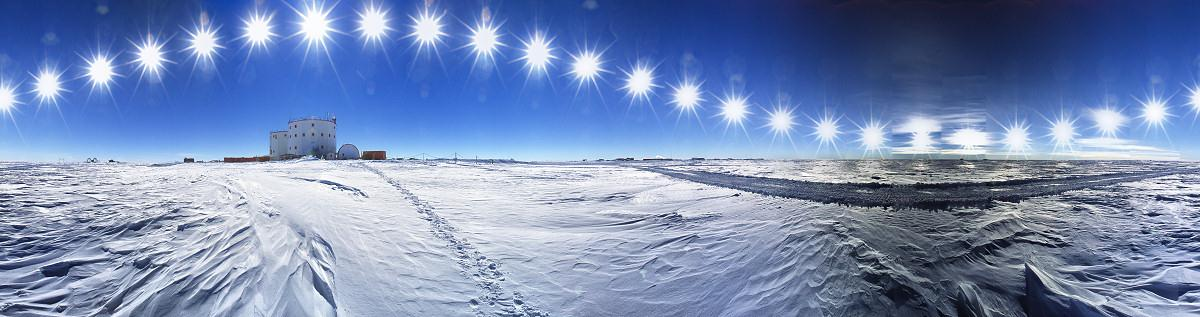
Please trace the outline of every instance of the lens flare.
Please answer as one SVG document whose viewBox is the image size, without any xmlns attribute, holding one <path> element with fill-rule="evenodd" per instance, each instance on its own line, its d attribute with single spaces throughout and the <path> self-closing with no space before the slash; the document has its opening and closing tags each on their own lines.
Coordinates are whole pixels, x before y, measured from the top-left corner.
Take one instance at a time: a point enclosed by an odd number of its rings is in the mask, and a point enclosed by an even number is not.
<svg viewBox="0 0 1200 317">
<path fill-rule="evenodd" d="M 577 55 L 572 55 L 572 60 L 571 69 L 569 73 L 575 77 L 575 79 L 580 87 L 586 84 L 595 86 L 600 73 L 604 71 L 602 67 L 603 63 L 598 53 L 589 50 L 585 50 Z"/>
<path fill-rule="evenodd" d="M 934 145 L 936 144 L 934 140 L 931 132 L 913 132 L 910 140 L 909 145 L 914 151 L 919 152 L 930 152 L 934 150 Z"/>
<path fill-rule="evenodd" d="M 423 50 L 427 48 L 435 48 L 445 34 L 442 30 L 442 25 L 441 20 L 443 15 L 439 14 L 435 14 L 426 9 L 421 12 L 418 16 L 409 16 L 413 22 L 411 31 L 409 37 L 415 38 L 419 50 Z"/>
<path fill-rule="evenodd" d="M 941 123 L 937 120 L 932 118 L 921 116 L 912 116 L 904 124 L 898 127 L 897 132 L 908 133 L 911 135 L 907 148 L 903 148 L 901 152 L 908 154 L 933 154 L 937 149 L 937 144 L 934 138 L 934 133 L 941 130 Z"/>
<path fill-rule="evenodd" d="M 1189 93 L 1189 104 L 1195 114 L 1200 115 L 1200 87 L 1188 87 Z"/>
<path fill-rule="evenodd" d="M 1029 133 L 1029 128 L 1024 121 L 1016 121 L 1005 127 L 1004 141 L 1007 153 L 1012 154 L 1023 154 L 1028 152 L 1031 148 Z"/>
<path fill-rule="evenodd" d="M 152 77 L 159 77 L 165 66 L 165 64 L 171 62 L 165 58 L 163 50 L 163 44 L 158 42 L 155 36 L 151 35 L 147 35 L 144 41 L 139 44 L 135 44 L 135 61 L 139 70 L 141 71 L 142 76 L 150 75 Z"/>
<path fill-rule="evenodd" d="M 883 155 L 883 146 L 888 143 L 887 133 L 883 132 L 886 127 L 882 122 L 873 119 L 866 121 L 866 125 L 858 127 L 858 144 L 863 145 L 863 157 L 873 151 L 882 157 Z"/>
<path fill-rule="evenodd" d="M 274 16 L 256 12 L 247 19 L 243 19 L 243 32 L 242 37 L 250 47 L 252 51 L 257 48 L 265 49 L 266 47 L 276 35 L 272 30 L 271 22 Z"/>
<path fill-rule="evenodd" d="M 1051 121 L 1050 133 L 1049 135 L 1054 143 L 1054 150 L 1058 151 L 1062 149 L 1071 150 L 1074 140 L 1078 134 L 1075 130 L 1074 124 L 1076 120 L 1064 114 L 1059 114 L 1061 115 L 1052 122 Z"/>
<path fill-rule="evenodd" d="M 929 132 L 914 132 L 911 138 L 910 143 L 910 147 L 921 150 L 927 151 L 931 151 L 936 143 L 934 141 L 932 134 Z"/>
<path fill-rule="evenodd" d="M 105 54 L 97 54 L 87 61 L 86 74 L 88 76 L 92 89 L 107 90 L 111 82 L 117 75 L 113 66 L 112 59 Z"/>
<path fill-rule="evenodd" d="M 879 122 L 874 120 L 872 120 L 867 122 L 864 126 L 860 127 L 858 143 L 859 142 L 864 150 L 868 152 L 874 151 L 882 154 L 882 150 L 886 142 L 885 126 Z"/>
<path fill-rule="evenodd" d="M 657 87 L 654 81 L 653 69 L 645 65 L 636 65 L 631 72 L 626 72 L 626 82 L 623 88 L 629 96 L 635 100 L 649 101 L 649 96 L 653 88 Z"/>
<path fill-rule="evenodd" d="M 202 62 L 206 65 L 212 65 L 214 62 L 214 57 L 218 49 L 225 48 L 218 43 L 219 39 L 217 35 L 216 30 L 207 25 L 203 25 L 188 33 L 190 39 L 188 49 L 198 64 Z"/>
<path fill-rule="evenodd" d="M 523 46 L 522 55 L 519 59 L 523 60 L 530 76 L 541 74 L 545 74 L 552 60 L 557 58 L 553 53 L 551 45 L 552 39 L 547 38 L 542 32 L 534 32 L 528 41 L 522 41 Z"/>
<path fill-rule="evenodd" d="M 701 102 L 706 101 L 701 97 L 700 85 L 689 81 L 685 81 L 678 86 L 674 88 L 672 103 L 679 109 L 686 112 L 694 112 Z"/>
<path fill-rule="evenodd" d="M 964 129 L 959 129 L 952 133 L 949 139 L 949 144 L 961 146 L 964 149 L 976 149 L 989 145 L 990 141 L 987 133 L 973 128 L 962 128 Z"/>
<path fill-rule="evenodd" d="M 961 155 L 981 155 L 986 154 L 986 148 L 991 142 L 988 133 L 974 128 L 962 128 L 954 131 L 947 140 L 949 144 L 961 147 L 955 151 L 948 151 L 949 153 Z"/>
<path fill-rule="evenodd" d="M 327 42 L 331 38 L 331 33 L 335 32 L 331 25 L 331 21 L 329 16 L 332 9 L 323 8 L 314 3 L 308 3 L 303 13 L 297 12 L 300 16 L 299 29 L 296 34 L 303 37 L 309 50 L 313 48 L 320 48 L 324 51 Z"/>
<path fill-rule="evenodd" d="M 819 146 L 830 145 L 835 145 L 835 141 L 841 133 L 839 123 L 840 119 L 827 112 L 821 117 L 816 119 L 812 119 L 814 126 L 814 130 L 812 134 L 819 142 Z"/>
<path fill-rule="evenodd" d="M 775 108 L 769 115 L 769 120 L 767 125 L 773 133 L 773 137 L 777 137 L 782 136 L 790 139 L 790 134 L 794 125 L 794 121 L 792 109 L 780 106 Z"/>
<path fill-rule="evenodd" d="M 742 126 L 745 119 L 750 113 L 747 103 L 747 97 L 734 94 L 726 97 L 720 101 L 721 106 L 721 110 L 720 114 L 723 118 L 727 127 L 731 125 Z"/>
<path fill-rule="evenodd" d="M 1163 129 L 1165 131 L 1166 120 L 1173 115 L 1169 111 L 1167 102 L 1157 97 L 1151 97 L 1141 102 L 1142 109 L 1139 117 L 1144 123 L 1148 127 Z"/>
<path fill-rule="evenodd" d="M 377 6 L 373 6 L 365 9 L 359 13 L 359 26 L 357 30 L 364 41 L 371 43 L 382 44 L 382 40 L 392 28 L 389 25 L 389 20 L 387 16 L 388 12 Z"/>
<path fill-rule="evenodd" d="M 470 44 L 476 56 L 476 60 L 491 61 L 494 55 L 503 44 L 500 41 L 500 36 L 498 32 L 498 26 L 492 24 L 487 22 L 481 22 L 474 27 L 470 29 Z"/>
<path fill-rule="evenodd" d="M 45 66 L 34 77 L 33 90 L 40 104 L 56 104 L 60 95 L 64 90 L 60 79 L 62 74 L 56 70 Z"/>
<path fill-rule="evenodd" d="M 1091 113 L 1094 124 L 1094 128 L 1100 133 L 1102 137 L 1112 138 L 1116 137 L 1119 131 L 1125 124 L 1126 118 L 1119 111 L 1108 108 L 1102 109 L 1094 109 Z"/>
<path fill-rule="evenodd" d="M 18 96 L 15 87 L 1 81 L 0 82 L 0 111 L 6 114 L 11 112 L 15 107 L 22 103 L 18 100 Z"/>
</svg>

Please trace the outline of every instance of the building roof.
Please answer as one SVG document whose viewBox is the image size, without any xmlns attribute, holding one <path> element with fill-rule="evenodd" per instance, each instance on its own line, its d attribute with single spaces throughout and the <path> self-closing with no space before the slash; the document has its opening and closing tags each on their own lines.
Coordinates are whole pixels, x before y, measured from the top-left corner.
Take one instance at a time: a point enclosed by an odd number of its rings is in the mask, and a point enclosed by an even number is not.
<svg viewBox="0 0 1200 317">
<path fill-rule="evenodd" d="M 333 123 L 337 124 L 336 123 L 336 119 L 335 117 L 325 118 L 314 116 L 309 116 L 311 117 L 294 118 L 289 120 L 288 124 L 301 121 L 325 121 Z"/>
</svg>

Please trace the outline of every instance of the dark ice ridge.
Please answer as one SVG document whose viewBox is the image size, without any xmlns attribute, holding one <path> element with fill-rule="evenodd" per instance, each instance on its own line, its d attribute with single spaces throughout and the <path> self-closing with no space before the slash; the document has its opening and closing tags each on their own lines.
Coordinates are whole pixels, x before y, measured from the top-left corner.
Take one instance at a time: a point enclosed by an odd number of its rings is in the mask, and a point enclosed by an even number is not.
<svg viewBox="0 0 1200 317">
<path fill-rule="evenodd" d="M 995 201 L 1018 202 L 1027 198 L 1059 194 L 1064 192 L 1111 185 L 1183 173 L 1200 172 L 1200 169 L 1175 167 L 1153 170 L 1051 178 L 1040 178 L 979 182 L 896 184 L 872 183 L 829 183 L 740 175 L 702 171 L 683 171 L 660 167 L 642 167 L 646 170 L 689 181 L 766 195 L 851 206 L 935 209 L 941 210 L 959 207 L 990 208 Z"/>
</svg>

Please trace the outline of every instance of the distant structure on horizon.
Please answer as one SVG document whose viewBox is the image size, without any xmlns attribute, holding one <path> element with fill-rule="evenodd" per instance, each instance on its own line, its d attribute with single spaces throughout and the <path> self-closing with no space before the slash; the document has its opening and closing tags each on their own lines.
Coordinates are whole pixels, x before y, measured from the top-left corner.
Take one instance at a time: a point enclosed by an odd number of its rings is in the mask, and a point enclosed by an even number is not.
<svg viewBox="0 0 1200 317">
<path fill-rule="evenodd" d="M 312 156 L 325 159 L 337 159 L 336 122 L 336 117 L 325 118 L 314 117 L 289 120 L 287 130 L 275 131 L 270 133 L 270 160 L 282 160 L 306 156 Z"/>
</svg>

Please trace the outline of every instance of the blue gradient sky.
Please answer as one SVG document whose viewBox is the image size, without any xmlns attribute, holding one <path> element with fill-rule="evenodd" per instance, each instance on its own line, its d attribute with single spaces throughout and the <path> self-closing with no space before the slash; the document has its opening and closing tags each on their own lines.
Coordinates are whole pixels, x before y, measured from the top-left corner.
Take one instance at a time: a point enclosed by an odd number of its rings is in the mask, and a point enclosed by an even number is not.
<svg viewBox="0 0 1200 317">
<path fill-rule="evenodd" d="M 392 156 L 449 156 L 557 160 L 626 156 L 811 158 L 816 157 L 863 157 L 854 126 L 873 116 L 889 124 L 889 147 L 904 147 L 909 137 L 897 128 L 911 117 L 932 117 L 940 121 L 939 148 L 954 148 L 942 141 L 959 128 L 987 131 L 994 142 L 1002 139 L 1003 127 L 1017 117 L 1030 125 L 1033 158 L 1054 157 L 1046 119 L 1064 111 L 1076 117 L 1080 140 L 1096 137 L 1088 111 L 1108 105 L 1130 118 L 1115 141 L 1073 145 L 1076 153 L 1133 153 L 1139 156 L 1195 158 L 1200 155 L 1200 142 L 1187 88 L 1196 83 L 1200 54 L 1200 2 L 1066 1 L 1052 3 L 1017 1 L 821 1 L 797 3 L 793 1 L 433 1 L 434 7 L 447 12 L 445 36 L 437 55 L 419 54 L 409 37 L 408 16 L 418 13 L 424 1 L 385 1 L 394 30 L 382 47 L 365 46 L 354 29 L 365 2 L 342 0 L 333 7 L 335 35 L 328 54 L 305 50 L 291 6 L 303 8 L 303 2 L 265 1 L 256 6 L 274 13 L 275 40 L 266 51 L 250 54 L 239 38 L 242 22 L 257 4 L 243 1 L 50 1 L 0 1 L 0 79 L 19 86 L 21 105 L 0 124 L 0 160 L 74 161 L 89 157 L 138 161 L 168 161 L 191 155 L 201 159 L 267 154 L 268 132 L 284 128 L 289 117 L 334 114 L 339 120 L 338 142 L 385 150 Z M 501 48 L 494 68 L 474 67 L 466 33 L 486 6 L 501 25 Z M 184 39 L 203 11 L 220 27 L 221 51 L 214 71 L 195 70 Z M 161 81 L 140 80 L 132 62 L 132 42 L 150 31 L 167 39 L 169 65 Z M 520 41 L 536 28 L 553 35 L 556 59 L 547 77 L 528 79 L 519 58 Z M 567 73 L 569 56 L 584 46 L 604 48 L 605 73 L 597 88 L 578 89 Z M 121 76 L 109 93 L 92 93 L 83 74 L 84 57 L 104 47 L 115 55 Z M 685 72 L 702 80 L 706 100 L 697 117 L 681 117 L 670 103 L 668 86 L 677 84 Z M 45 62 L 65 72 L 67 90 L 57 107 L 38 104 L 32 93 L 32 74 Z M 622 90 L 623 72 L 640 60 L 656 65 L 657 88 L 648 103 L 632 101 Z M 742 130 L 724 126 L 716 101 L 732 90 L 748 94 L 753 113 Z M 1152 93 L 1168 98 L 1172 116 L 1164 131 L 1148 128 L 1139 120 L 1140 100 Z M 767 124 L 767 111 L 779 103 L 795 108 L 796 122 L 791 141 L 774 137 Z M 815 140 L 811 120 L 827 110 L 839 117 L 842 133 L 834 149 Z M 995 156 L 1004 151 L 999 143 L 986 148 Z"/>
</svg>

